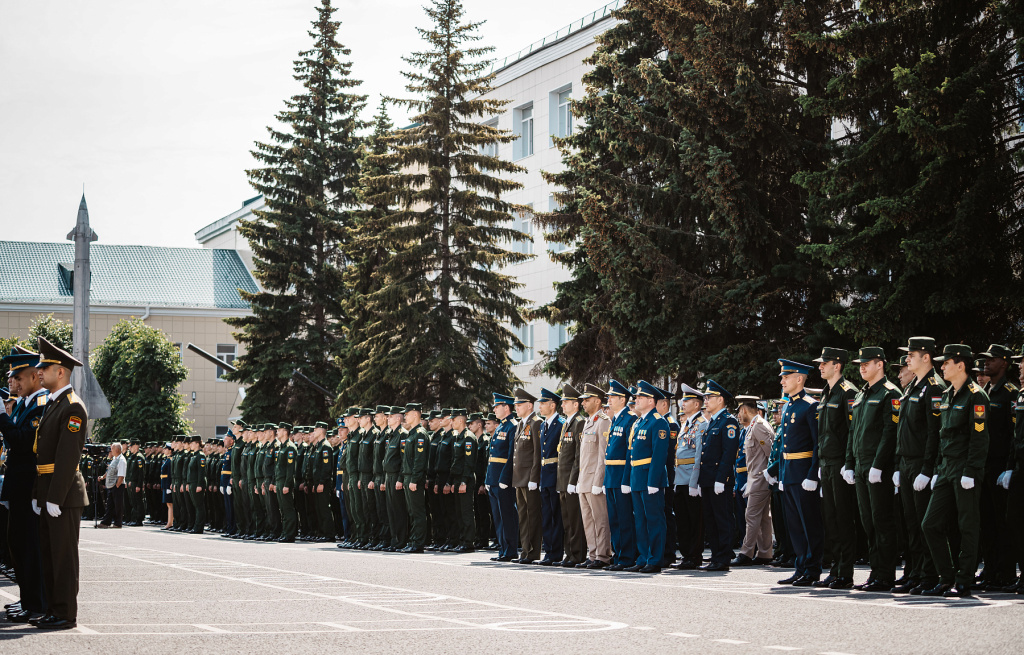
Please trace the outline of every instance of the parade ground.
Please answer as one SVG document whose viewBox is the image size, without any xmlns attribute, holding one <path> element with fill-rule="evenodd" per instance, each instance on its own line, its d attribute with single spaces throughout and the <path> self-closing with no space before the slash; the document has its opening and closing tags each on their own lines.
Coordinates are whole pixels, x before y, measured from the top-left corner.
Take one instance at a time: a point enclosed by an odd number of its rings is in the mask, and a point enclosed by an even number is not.
<svg viewBox="0 0 1024 655">
<path fill-rule="evenodd" d="M 51 633 L 0 621 L 0 653 L 176 653 L 204 651 L 222 653 L 394 653 L 697 653 L 724 654 L 763 652 L 868 655 L 886 653 L 1019 653 L 1024 598 L 1005 594 L 980 595 L 972 599 L 932 599 L 850 591 L 806 590 L 773 585 L 790 571 L 755 566 L 722 573 L 668 571 L 654 576 L 492 563 L 490 551 L 464 555 L 429 553 L 409 555 L 338 550 L 333 544 L 288 545 L 227 540 L 215 535 L 168 534 L 149 527 L 100 532 L 84 523 L 81 542 L 81 584 L 77 630 Z M 4 579 L 0 588 L 5 603 L 17 598 L 17 587 Z"/>
</svg>

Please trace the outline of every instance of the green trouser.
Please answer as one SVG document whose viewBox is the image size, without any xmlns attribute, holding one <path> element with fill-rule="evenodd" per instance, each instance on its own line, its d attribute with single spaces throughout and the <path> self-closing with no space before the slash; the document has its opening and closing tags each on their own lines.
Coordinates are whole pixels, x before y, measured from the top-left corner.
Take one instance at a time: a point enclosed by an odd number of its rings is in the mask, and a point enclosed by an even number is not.
<svg viewBox="0 0 1024 655">
<path fill-rule="evenodd" d="M 474 500 L 473 485 L 468 483 L 466 493 L 458 493 L 456 488 L 455 498 L 459 520 L 459 533 L 458 537 L 459 545 L 465 547 L 469 548 L 473 547 L 476 537 L 476 527 L 474 509 Z"/>
<path fill-rule="evenodd" d="M 404 487 L 405 498 L 410 521 L 409 546 L 422 549 L 428 536 L 427 531 L 427 518 L 425 494 L 425 490 L 422 484 L 417 484 L 417 491 L 410 490 L 408 483 Z"/>
<path fill-rule="evenodd" d="M 251 533 L 251 514 L 249 504 L 249 497 L 245 490 L 249 483 L 243 480 L 237 482 L 233 482 L 233 491 L 234 514 L 236 521 L 236 534 L 243 535 Z"/>
<path fill-rule="evenodd" d="M 266 492 L 263 498 L 266 508 L 267 513 L 268 533 L 280 536 L 281 532 L 281 515 L 276 492 L 270 491 L 268 482 Z"/>
<path fill-rule="evenodd" d="M 980 493 L 977 485 L 980 480 L 976 480 L 976 486 L 969 490 L 963 489 L 958 479 L 945 479 L 941 476 L 935 484 L 922 524 L 922 532 L 942 584 L 973 585 L 976 573 L 980 527 Z M 959 528 L 959 550 L 950 546 L 956 543 L 956 528 Z"/>
<path fill-rule="evenodd" d="M 253 526 L 249 534 L 260 536 L 267 532 L 266 510 L 261 497 L 255 490 L 259 482 L 252 482 L 247 491 L 250 499 L 250 503 L 253 519 Z"/>
<path fill-rule="evenodd" d="M 323 492 L 313 492 L 315 512 L 319 529 L 320 536 L 329 540 L 334 540 L 336 533 L 336 529 L 334 523 L 334 518 L 330 506 L 330 494 L 333 493 L 333 488 L 329 485 L 325 483 Z"/>
<path fill-rule="evenodd" d="M 378 541 L 388 546 L 391 540 L 390 529 L 390 523 L 387 505 L 387 498 L 386 489 L 383 483 L 376 486 L 374 492 L 376 499 L 378 531 Z"/>
<path fill-rule="evenodd" d="M 206 510 L 204 497 L 202 492 L 195 491 L 195 484 L 189 493 L 193 504 L 195 508 L 195 519 L 192 526 L 192 530 L 200 532 L 204 530 L 206 523 Z"/>
<path fill-rule="evenodd" d="M 912 458 L 902 457 L 900 463 L 900 480 L 901 484 L 899 494 L 902 505 L 907 532 L 907 544 L 905 550 L 905 558 L 909 564 L 909 578 L 919 583 L 927 582 L 934 586 L 938 576 L 922 531 L 922 524 L 931 496 L 930 484 L 921 491 L 914 491 L 913 481 L 922 472 L 923 458 Z"/>
<path fill-rule="evenodd" d="M 287 539 L 294 539 L 297 535 L 297 515 L 295 505 L 295 497 L 294 490 L 290 488 L 286 494 L 281 486 L 277 486 L 277 499 L 281 514 L 282 524 L 281 537 Z"/>
<path fill-rule="evenodd" d="M 857 499 L 855 487 L 845 482 L 840 473 L 842 464 L 827 464 L 821 466 L 822 514 L 824 523 L 826 548 L 832 559 L 831 575 L 852 579 L 856 557 L 856 525 Z"/>
<path fill-rule="evenodd" d="M 172 491 L 171 495 L 172 501 L 173 523 L 172 522 L 173 527 L 183 527 L 184 513 L 182 505 L 181 493 L 178 491 Z M 172 482 L 172 489 L 177 489 L 178 485 Z"/>
<path fill-rule="evenodd" d="M 351 541 L 358 543 L 365 542 L 367 538 L 364 530 L 363 507 L 363 490 L 357 488 L 356 482 L 346 483 L 345 497 L 349 512 L 349 518 L 353 526 L 352 532 L 353 538 Z"/>
<path fill-rule="evenodd" d="M 377 491 L 369 489 L 368 485 L 372 480 L 372 476 L 360 477 L 361 483 L 362 507 L 363 511 L 364 539 L 372 543 L 376 542 L 378 538 L 378 518 L 376 502 L 377 502 Z"/>
<path fill-rule="evenodd" d="M 387 501 L 387 508 L 391 538 L 390 546 L 394 548 L 403 548 L 407 545 L 409 533 L 409 516 L 405 498 L 405 491 L 395 489 L 396 484 L 400 479 L 400 475 L 388 473 L 386 477 L 385 485 Z"/>
<path fill-rule="evenodd" d="M 897 551 L 896 541 L 898 528 L 894 514 L 894 486 L 892 480 L 893 469 L 881 469 L 881 482 L 873 483 L 868 482 L 870 462 L 857 467 L 855 484 L 861 521 L 868 540 L 868 558 L 871 570 L 869 578 L 882 582 L 892 582 L 896 579 Z"/>
</svg>

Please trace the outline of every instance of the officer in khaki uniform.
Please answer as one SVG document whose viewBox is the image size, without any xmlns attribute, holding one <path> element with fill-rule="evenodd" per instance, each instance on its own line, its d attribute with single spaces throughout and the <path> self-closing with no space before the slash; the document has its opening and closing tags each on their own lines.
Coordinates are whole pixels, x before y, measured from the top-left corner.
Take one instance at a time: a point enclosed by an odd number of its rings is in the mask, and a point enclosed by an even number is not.
<svg viewBox="0 0 1024 655">
<path fill-rule="evenodd" d="M 71 370 L 82 363 L 63 350 L 56 347 L 43 337 L 38 338 L 39 361 L 35 366 L 42 369 L 42 382 L 50 395 L 46 410 L 40 419 L 33 450 L 36 454 L 36 475 L 31 504 L 34 512 L 40 516 L 39 531 L 44 586 L 49 614 L 28 621 L 37 628 L 61 630 L 77 627 L 77 596 L 79 588 L 79 555 L 78 548 L 80 525 L 83 508 L 88 505 L 85 482 L 79 470 L 79 464 L 85 441 L 88 417 L 84 404 L 71 387 Z"/>
<path fill-rule="evenodd" d="M 573 567 L 586 561 L 586 542 L 582 520 L 578 485 L 579 473 L 578 451 L 585 421 L 579 412 L 579 393 L 571 384 L 565 384 L 561 391 L 561 407 L 567 418 L 563 422 L 557 449 L 557 478 L 556 487 L 559 495 L 565 556 L 563 561 L 554 563 L 567 568 Z"/>
<path fill-rule="evenodd" d="M 512 485 L 515 489 L 519 528 L 520 556 L 513 563 L 529 564 L 535 563 L 540 557 L 542 534 L 542 520 L 541 495 L 539 489 L 541 466 L 541 446 L 540 439 L 541 419 L 532 411 L 537 397 L 518 387 L 514 393 L 514 408 L 519 420 L 515 435 L 512 468 Z"/>
<path fill-rule="evenodd" d="M 604 487 L 605 471 L 605 454 L 612 419 L 602 409 L 606 396 L 604 390 L 592 384 L 586 383 L 583 393 L 579 397 L 587 416 L 582 429 L 578 451 L 576 467 L 578 471 L 576 485 L 580 501 L 581 518 L 587 543 L 587 559 L 576 567 L 598 569 L 608 566 L 612 560 L 609 519 Z"/>
<path fill-rule="evenodd" d="M 744 453 L 748 477 L 740 491 L 747 501 L 744 517 L 746 527 L 743 540 L 737 556 L 731 563 L 732 567 L 756 564 L 769 564 L 773 556 L 771 515 L 770 511 L 771 487 L 763 473 L 767 468 L 775 435 L 773 427 L 758 413 L 756 396 L 736 396 L 739 405 L 737 415 L 744 428 L 742 449 Z"/>
<path fill-rule="evenodd" d="M 970 347 L 963 344 L 947 344 L 937 361 L 941 361 L 943 378 L 950 385 L 943 394 L 940 405 L 941 419 L 939 449 L 935 473 L 931 478 L 932 495 L 921 527 L 940 578 L 938 585 L 921 593 L 926 596 L 969 597 L 975 579 L 979 542 L 979 516 L 980 492 L 978 485 L 984 477 L 989 441 L 987 424 L 989 401 L 987 394 L 969 378 L 974 356 Z M 955 561 L 949 546 L 955 521 L 960 533 L 960 550 Z"/>
</svg>

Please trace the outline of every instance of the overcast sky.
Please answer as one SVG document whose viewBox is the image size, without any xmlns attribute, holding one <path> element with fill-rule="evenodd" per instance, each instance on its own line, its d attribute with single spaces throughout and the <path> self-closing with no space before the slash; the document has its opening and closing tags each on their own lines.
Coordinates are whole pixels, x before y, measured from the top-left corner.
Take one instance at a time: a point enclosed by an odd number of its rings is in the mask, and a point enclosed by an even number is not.
<svg viewBox="0 0 1024 655">
<path fill-rule="evenodd" d="M 61 241 L 74 225 L 83 182 L 93 228 L 103 243 L 179 246 L 195 246 L 194 231 L 234 210 L 254 194 L 244 171 L 254 165 L 249 152 L 298 85 L 292 79 L 292 60 L 312 43 L 307 34 L 319 0 L 178 0 L 158 3 L 135 0 L 0 2 L 0 240 Z M 341 26 L 338 39 L 352 50 L 353 73 L 370 99 L 364 117 L 369 120 L 381 94 L 405 96 L 402 55 L 423 47 L 415 28 L 428 26 L 419 0 L 334 0 Z M 602 6 L 602 0 L 519 0 L 515 3 L 463 0 L 468 20 L 484 20 L 481 44 L 495 46 L 495 58 L 507 56 Z M 405 109 L 392 109 L 394 123 L 403 124 Z"/>
</svg>

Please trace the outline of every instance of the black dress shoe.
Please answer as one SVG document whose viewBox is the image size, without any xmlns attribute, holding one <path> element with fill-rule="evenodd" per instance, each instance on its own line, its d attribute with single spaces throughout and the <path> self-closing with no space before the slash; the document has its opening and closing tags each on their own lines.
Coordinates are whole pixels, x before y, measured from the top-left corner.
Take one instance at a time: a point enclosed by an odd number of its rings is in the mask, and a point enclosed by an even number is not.
<svg viewBox="0 0 1024 655">
<path fill-rule="evenodd" d="M 536 561 L 536 564 L 542 566 L 550 566 L 554 564 L 554 560 L 546 558 Z"/>
<path fill-rule="evenodd" d="M 660 566 L 651 565 L 647 565 L 640 569 L 639 573 L 649 574 L 653 574 L 660 573 L 662 569 Z"/>
<path fill-rule="evenodd" d="M 76 622 L 56 617 L 48 617 L 51 619 L 49 620 L 44 619 L 34 624 L 38 629 L 51 630 L 62 630 L 73 629 L 77 627 Z"/>
<path fill-rule="evenodd" d="M 581 563 L 570 560 L 564 560 L 560 565 L 564 568 L 575 568 Z"/>
<path fill-rule="evenodd" d="M 804 575 L 792 583 L 794 587 L 811 587 L 815 582 L 819 581 L 820 576 Z"/>
<path fill-rule="evenodd" d="M 890 593 L 894 585 L 893 581 L 876 580 L 876 581 L 860 586 L 859 590 L 867 592 L 875 592 Z"/>
<path fill-rule="evenodd" d="M 606 567 L 606 570 L 616 572 L 624 570 L 626 567 L 621 564 L 613 564 Z"/>
<path fill-rule="evenodd" d="M 730 570 L 729 564 L 709 562 L 708 564 L 698 567 L 698 570 L 708 572 L 726 572 Z"/>
<path fill-rule="evenodd" d="M 496 561 L 505 563 L 509 563 L 514 561 L 514 559 L 510 556 L 506 556 L 504 557 L 500 557 L 496 558 Z"/>
<path fill-rule="evenodd" d="M 853 579 L 839 576 L 829 585 L 830 589 L 840 590 L 847 589 L 852 589 L 854 584 Z"/>
<path fill-rule="evenodd" d="M 919 581 L 910 579 L 902 583 L 897 582 L 891 590 L 891 593 L 898 594 L 910 594 L 913 589 L 920 585 Z"/>
<path fill-rule="evenodd" d="M 475 551 L 474 547 L 461 545 L 453 549 L 453 552 L 460 554 L 467 554 Z"/>
<path fill-rule="evenodd" d="M 912 595 L 920 595 L 926 590 L 934 588 L 938 584 L 938 580 L 934 579 L 927 579 L 921 581 L 918 585 L 911 589 L 909 593 Z"/>
<path fill-rule="evenodd" d="M 190 531 L 190 534 L 194 534 L 201 535 L 205 532 L 201 529 L 195 529 Z"/>
<path fill-rule="evenodd" d="M 595 560 L 597 561 L 593 561 L 586 565 L 586 569 L 600 569 L 608 567 L 608 563 L 600 560 Z"/>
<path fill-rule="evenodd" d="M 24 610 L 17 612 L 7 614 L 7 619 L 13 623 L 27 623 L 33 619 L 37 620 L 43 618 L 45 614 Z"/>
<path fill-rule="evenodd" d="M 408 549 L 403 549 L 402 552 L 406 552 L 412 554 L 420 554 L 424 552 L 424 548 L 421 546 L 409 546 Z"/>
<path fill-rule="evenodd" d="M 894 581 L 894 587 L 898 586 L 902 586 L 908 583 L 910 580 L 909 575 L 905 574 Z"/>
<path fill-rule="evenodd" d="M 518 562 L 520 564 L 524 564 L 529 565 L 536 564 L 538 560 L 534 559 L 532 559 L 520 558 Z"/>
<path fill-rule="evenodd" d="M 939 583 L 934 587 L 930 589 L 923 590 L 921 593 L 922 596 L 942 596 L 951 589 L 952 585 Z"/>
<path fill-rule="evenodd" d="M 4 605 L 4 609 L 8 611 L 21 611 L 21 604 L 20 600 L 15 602 Z"/>
<path fill-rule="evenodd" d="M 799 573 L 794 573 L 793 575 L 787 578 L 778 581 L 778 585 L 791 585 L 793 584 L 802 577 Z"/>
<path fill-rule="evenodd" d="M 296 542 L 296 538 L 292 537 L 283 537 L 279 539 L 278 538 L 278 542 L 283 543 L 294 543 Z"/>
<path fill-rule="evenodd" d="M 31 618 L 27 621 L 32 625 L 37 625 L 41 622 L 45 621 L 58 620 L 57 618 L 51 615 L 45 615 L 41 617 Z"/>
<path fill-rule="evenodd" d="M 736 558 L 731 561 L 731 566 L 736 566 L 740 567 L 747 566 L 751 566 L 755 564 L 754 560 L 748 556 L 741 553 Z"/>
<path fill-rule="evenodd" d="M 869 577 L 868 580 L 863 583 L 855 585 L 853 589 L 859 590 L 859 591 L 872 584 L 874 584 L 875 580 L 873 577 Z"/>
<path fill-rule="evenodd" d="M 576 568 L 588 568 L 591 563 L 593 563 L 593 560 L 586 559 L 586 560 L 582 562 L 575 565 Z"/>
<path fill-rule="evenodd" d="M 678 570 L 694 570 L 698 568 L 698 564 L 688 559 L 684 559 L 677 564 L 672 567 Z"/>
<path fill-rule="evenodd" d="M 956 584 L 944 592 L 943 596 L 947 598 L 967 598 L 972 597 L 970 586 L 966 585 Z"/>
<path fill-rule="evenodd" d="M 640 572 L 643 567 L 645 566 L 641 565 L 635 565 L 622 569 L 626 572 Z"/>
<path fill-rule="evenodd" d="M 753 559 L 754 564 L 759 565 L 771 565 L 772 559 L 765 557 L 758 557 Z"/>
<path fill-rule="evenodd" d="M 812 586 L 819 588 L 825 588 L 830 586 L 838 577 L 834 575 L 830 574 L 824 579 L 813 582 Z"/>
</svg>

